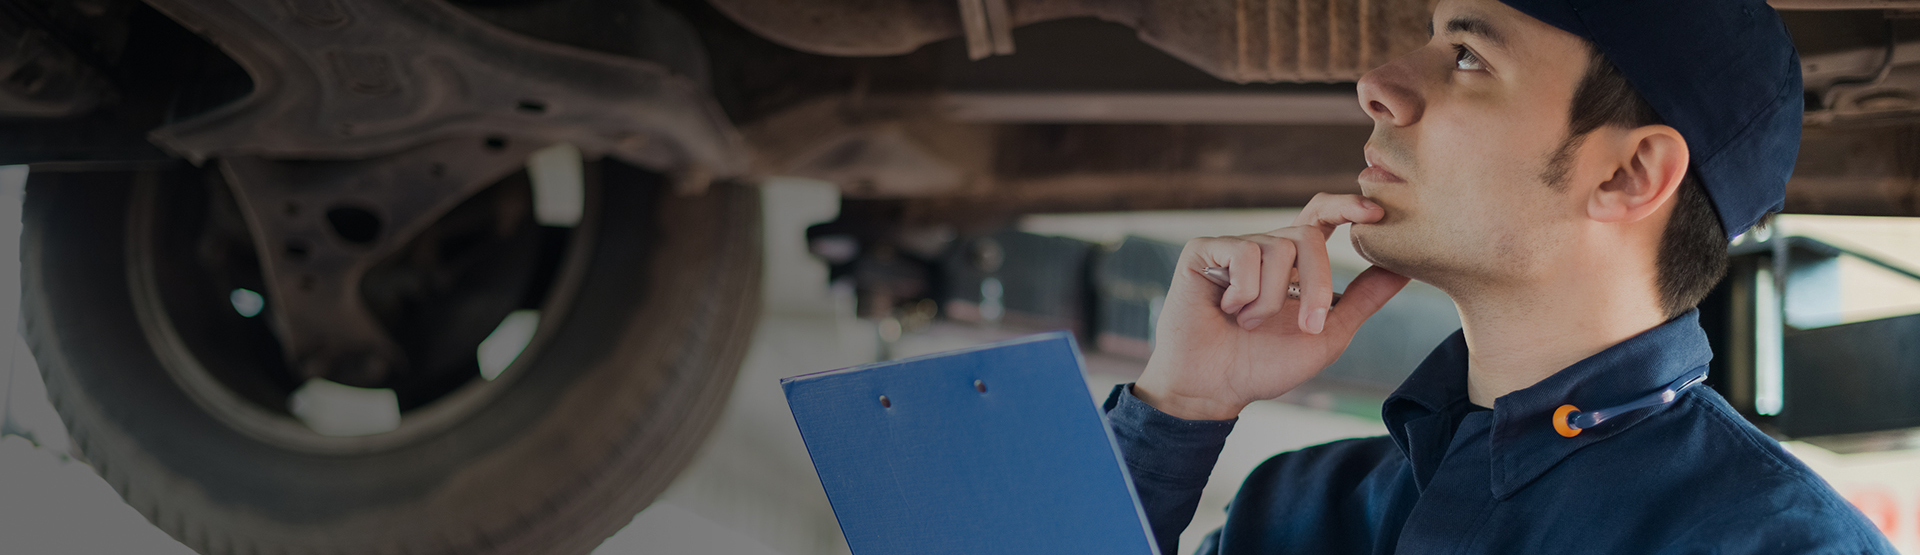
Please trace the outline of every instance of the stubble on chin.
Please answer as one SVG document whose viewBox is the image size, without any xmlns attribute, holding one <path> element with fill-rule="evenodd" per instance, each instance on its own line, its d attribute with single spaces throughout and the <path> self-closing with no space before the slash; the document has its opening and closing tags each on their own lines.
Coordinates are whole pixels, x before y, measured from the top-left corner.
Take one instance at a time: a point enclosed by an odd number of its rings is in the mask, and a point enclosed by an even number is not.
<svg viewBox="0 0 1920 555">
<path fill-rule="evenodd" d="M 1436 267 L 1441 265 L 1429 255 L 1422 252 L 1422 247 L 1428 246 L 1411 242 L 1405 237 L 1383 228 L 1378 224 L 1356 224 L 1350 231 L 1350 240 L 1355 251 L 1371 264 L 1416 280 L 1431 282 Z"/>
<path fill-rule="evenodd" d="M 1396 250 L 1390 239 L 1380 236 L 1381 229 L 1375 224 L 1355 224 L 1350 231 L 1349 235 L 1352 246 L 1357 253 L 1370 264 L 1400 273 L 1403 260 L 1395 256 Z"/>
<path fill-rule="evenodd" d="M 1352 248 L 1365 260 L 1372 265 L 1385 267 L 1380 260 L 1375 257 L 1369 250 L 1361 232 L 1360 224 L 1356 224 L 1350 229 L 1349 237 Z"/>
</svg>

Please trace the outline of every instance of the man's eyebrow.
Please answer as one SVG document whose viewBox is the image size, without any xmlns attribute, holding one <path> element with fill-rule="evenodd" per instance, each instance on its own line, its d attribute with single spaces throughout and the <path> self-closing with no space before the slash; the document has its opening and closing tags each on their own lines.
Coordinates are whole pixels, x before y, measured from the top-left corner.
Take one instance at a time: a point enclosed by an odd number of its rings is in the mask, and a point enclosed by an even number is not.
<svg viewBox="0 0 1920 555">
<path fill-rule="evenodd" d="M 1496 46 L 1502 48 L 1506 47 L 1505 37 L 1493 24 L 1482 18 L 1471 16 L 1459 16 L 1448 20 L 1446 27 L 1448 33 L 1464 33 L 1481 37 Z"/>
</svg>

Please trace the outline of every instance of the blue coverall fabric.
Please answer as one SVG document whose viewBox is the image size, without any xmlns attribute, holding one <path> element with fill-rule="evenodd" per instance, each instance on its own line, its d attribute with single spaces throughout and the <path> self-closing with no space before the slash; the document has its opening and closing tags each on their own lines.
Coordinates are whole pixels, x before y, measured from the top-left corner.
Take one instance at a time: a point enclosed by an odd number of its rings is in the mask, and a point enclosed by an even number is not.
<svg viewBox="0 0 1920 555">
<path fill-rule="evenodd" d="M 1896 553 L 1881 533 L 1816 474 L 1737 414 L 1721 396 L 1705 386 L 1687 390 L 1673 403 L 1622 414 L 1570 438 L 1556 433 L 1550 418 L 1563 403 L 1590 410 L 1622 404 L 1660 389 L 1684 374 L 1702 372 L 1712 355 L 1693 311 L 1573 365 L 1528 388 L 1498 398 L 1492 411 L 1470 404 L 1467 393 L 1467 345 L 1458 331 L 1436 348 L 1384 404 L 1383 417 L 1391 436 L 1342 440 L 1271 457 L 1248 475 L 1228 509 L 1226 524 L 1206 537 L 1199 554 L 1430 553 L 1599 553 L 1616 554 L 1701 553 Z M 1162 553 L 1174 555 L 1180 533 L 1189 524 L 1233 421 L 1187 421 L 1162 413 L 1132 395 L 1129 384 L 1116 387 L 1104 406 Z"/>
</svg>

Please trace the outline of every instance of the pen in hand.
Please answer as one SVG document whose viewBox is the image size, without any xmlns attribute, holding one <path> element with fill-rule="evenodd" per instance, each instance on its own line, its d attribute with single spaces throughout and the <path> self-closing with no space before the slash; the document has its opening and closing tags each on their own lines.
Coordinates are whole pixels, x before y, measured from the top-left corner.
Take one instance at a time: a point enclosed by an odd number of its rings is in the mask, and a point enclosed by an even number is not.
<svg viewBox="0 0 1920 555">
<path fill-rule="evenodd" d="M 1196 271 L 1212 283 L 1224 288 L 1230 286 L 1229 273 L 1227 268 L 1209 266 Z M 1298 300 L 1301 294 L 1300 285 L 1297 281 L 1288 284 L 1287 297 Z M 1332 304 L 1337 305 L 1342 296 L 1339 292 L 1333 294 Z"/>
</svg>

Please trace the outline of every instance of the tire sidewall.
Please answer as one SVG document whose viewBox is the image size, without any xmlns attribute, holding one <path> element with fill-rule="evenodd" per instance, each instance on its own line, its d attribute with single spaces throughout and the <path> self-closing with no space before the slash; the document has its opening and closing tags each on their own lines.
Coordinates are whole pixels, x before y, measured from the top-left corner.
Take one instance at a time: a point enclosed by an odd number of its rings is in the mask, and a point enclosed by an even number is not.
<svg viewBox="0 0 1920 555">
<path fill-rule="evenodd" d="M 125 225 L 135 179 L 191 179 L 172 173 L 54 175 L 30 180 L 22 250 L 25 325 L 53 397 L 80 453 L 135 507 L 172 536 L 205 553 L 219 553 L 271 547 L 292 552 L 586 552 L 632 518 L 685 466 L 717 416 L 745 350 L 758 302 L 759 248 L 757 191 L 743 185 L 721 185 L 698 197 L 671 196 L 658 184 L 626 183 L 609 174 L 591 259 L 573 304 L 520 380 L 471 417 L 419 442 L 384 452 L 347 456 L 314 455 L 277 448 L 237 432 L 202 410 L 169 376 L 140 328 L 129 291 Z"/>
</svg>

